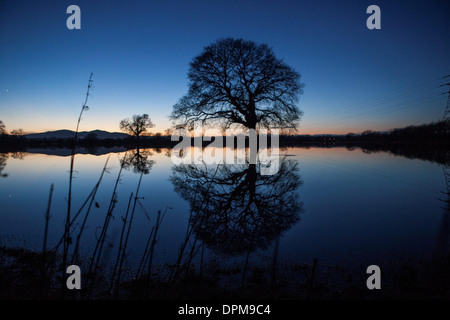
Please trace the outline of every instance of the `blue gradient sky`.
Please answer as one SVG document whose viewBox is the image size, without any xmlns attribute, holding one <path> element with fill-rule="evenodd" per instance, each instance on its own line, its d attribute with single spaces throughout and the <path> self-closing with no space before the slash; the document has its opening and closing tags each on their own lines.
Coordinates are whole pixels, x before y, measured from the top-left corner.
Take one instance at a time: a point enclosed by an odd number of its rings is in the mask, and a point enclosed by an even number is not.
<svg viewBox="0 0 450 320">
<path fill-rule="evenodd" d="M 447 1 L 269 1 L 84 1 L 21 1 L 7 0 L 0 3 L 0 118 L 9 130 L 21 128 L 28 132 L 74 128 L 83 101 L 90 72 L 94 73 L 94 88 L 89 104 L 90 110 L 84 115 L 80 130 L 100 129 L 119 132 L 119 121 L 134 114 L 148 113 L 156 126 L 152 132 L 163 131 L 171 125 L 168 118 L 174 104 L 187 90 L 188 63 L 207 45 L 222 37 L 240 37 L 272 45 L 277 56 L 300 72 L 306 85 L 299 105 L 304 112 L 299 133 L 336 133 L 359 132 L 366 129 L 381 130 L 438 120 L 444 112 L 446 96 L 439 94 L 446 90 L 438 87 L 445 81 L 438 79 L 450 73 L 450 6 Z M 67 30 L 66 25 L 66 9 L 71 3 L 81 7 L 81 30 Z M 381 30 L 367 30 L 366 25 L 366 9 L 371 3 L 381 7 Z"/>
</svg>

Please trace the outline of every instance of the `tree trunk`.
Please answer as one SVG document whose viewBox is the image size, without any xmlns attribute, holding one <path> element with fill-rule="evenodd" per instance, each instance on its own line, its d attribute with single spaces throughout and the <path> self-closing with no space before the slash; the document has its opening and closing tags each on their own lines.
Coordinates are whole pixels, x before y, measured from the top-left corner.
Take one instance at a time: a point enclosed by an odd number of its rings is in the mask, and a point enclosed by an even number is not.
<svg viewBox="0 0 450 320">
<path fill-rule="evenodd" d="M 256 131 L 256 116 L 257 115 L 253 114 L 248 118 L 247 125 L 248 123 L 249 135 L 249 156 L 250 156 L 249 160 L 251 164 L 256 164 L 258 149 L 258 137 Z"/>
<path fill-rule="evenodd" d="M 248 129 L 252 129 L 256 130 L 257 120 L 256 114 L 254 112 L 250 112 L 246 120 L 247 120 L 247 125 Z"/>
<path fill-rule="evenodd" d="M 249 190 L 249 202 L 251 202 L 255 200 L 256 194 L 256 187 L 257 177 L 256 164 L 252 164 L 250 163 L 248 168 L 246 177 L 248 190 Z"/>
</svg>

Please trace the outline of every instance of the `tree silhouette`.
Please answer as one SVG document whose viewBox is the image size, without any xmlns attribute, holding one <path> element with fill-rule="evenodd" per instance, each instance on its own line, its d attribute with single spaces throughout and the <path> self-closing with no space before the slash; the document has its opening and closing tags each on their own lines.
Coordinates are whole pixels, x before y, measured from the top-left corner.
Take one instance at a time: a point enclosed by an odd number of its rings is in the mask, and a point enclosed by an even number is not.
<svg viewBox="0 0 450 320">
<path fill-rule="evenodd" d="M 127 133 L 136 137 L 137 145 L 138 150 L 139 148 L 139 137 L 144 133 L 148 131 L 146 130 L 155 126 L 150 119 L 148 114 L 144 114 L 142 115 L 133 115 L 132 119 L 128 118 L 124 119 L 120 121 L 120 128 L 123 132 Z"/>
<path fill-rule="evenodd" d="M 23 130 L 24 129 L 18 128 L 20 129 L 16 129 L 12 130 L 10 134 L 15 137 L 18 138 L 22 137 L 25 133 Z"/>
<path fill-rule="evenodd" d="M 6 127 L 4 123 L 0 119 L 0 144 L 4 144 L 2 143 L 6 140 L 5 138 L 7 134 Z"/>
<path fill-rule="evenodd" d="M 303 210 L 303 205 L 298 199 L 297 189 L 302 183 L 297 170 L 297 162 L 281 159 L 279 172 L 274 175 L 261 175 L 259 165 L 254 164 L 238 165 L 220 165 L 216 167 L 189 165 L 177 165 L 172 168 L 173 172 L 170 178 L 176 191 L 181 197 L 189 202 L 192 210 L 190 222 L 197 236 L 209 247 L 220 252 L 228 254 L 239 254 L 265 248 L 284 231 L 288 229 L 298 221 L 300 214 Z"/>
<path fill-rule="evenodd" d="M 175 125 L 187 126 L 192 128 L 198 125 L 220 124 L 222 128 L 228 128 L 234 124 L 254 129 L 259 125 L 263 127 L 296 128 L 302 114 L 297 105 L 299 97 L 302 92 L 303 85 L 300 81 L 300 74 L 281 60 L 276 58 L 272 49 L 267 45 L 239 39 L 226 38 L 219 40 L 205 48 L 201 54 L 192 60 L 188 74 L 189 82 L 189 92 L 180 99 L 178 103 L 174 105 L 171 117 Z"/>
</svg>

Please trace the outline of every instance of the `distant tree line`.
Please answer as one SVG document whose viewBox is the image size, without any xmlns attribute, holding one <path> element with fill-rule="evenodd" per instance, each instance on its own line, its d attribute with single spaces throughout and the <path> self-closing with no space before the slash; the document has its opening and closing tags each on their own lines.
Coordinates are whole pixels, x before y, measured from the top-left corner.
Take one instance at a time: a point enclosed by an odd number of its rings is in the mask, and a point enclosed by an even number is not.
<svg viewBox="0 0 450 320">
<path fill-rule="evenodd" d="M 387 132 L 365 131 L 361 134 L 333 135 L 280 135 L 280 147 L 323 147 L 327 148 L 336 147 L 345 147 L 350 151 L 360 147 L 364 153 L 387 152 L 413 159 L 420 159 L 450 165 L 450 152 L 449 122 L 440 121 L 440 122 L 391 130 Z M 0 136 L 0 153 L 9 152 L 21 152 L 30 149 L 61 148 L 70 149 L 73 139 L 69 138 L 65 139 L 52 138 L 38 139 L 27 139 L 23 136 L 11 135 L 7 133 L 3 124 L 1 128 L 2 132 Z M 120 147 L 126 149 L 136 149 L 136 137 L 132 136 L 124 139 L 99 139 L 96 134 L 90 133 L 84 138 L 78 140 L 76 147 L 86 149 L 82 152 L 97 153 L 99 148 L 111 148 Z M 141 135 L 139 144 L 141 148 L 173 148 L 179 141 L 171 141 L 171 136 L 169 130 L 165 134 Z M 211 142 L 203 140 L 202 144 L 205 148 Z M 225 137 L 222 145 L 226 145 Z"/>
<path fill-rule="evenodd" d="M 432 122 L 433 123 L 394 129 L 387 132 L 364 131 L 356 140 L 371 142 L 392 142 L 415 143 L 425 143 L 429 144 L 444 143 L 449 143 L 450 139 L 449 122 L 447 121 Z M 351 140 L 356 138 L 347 136 L 346 138 Z"/>
<path fill-rule="evenodd" d="M 356 144 L 407 144 L 446 145 L 450 144 L 450 121 L 440 121 L 416 126 L 410 126 L 403 128 L 398 128 L 383 132 L 367 130 L 360 134 L 350 133 L 343 135 L 288 135 L 280 136 L 280 143 L 284 145 L 290 145 L 294 146 L 298 144 L 326 144 L 330 145 L 337 144 L 341 145 Z"/>
<path fill-rule="evenodd" d="M 450 123 L 447 121 L 441 121 L 428 124 L 399 128 L 384 132 L 380 132 L 368 130 L 358 134 L 351 133 L 344 135 L 280 135 L 280 146 L 349 146 L 379 147 L 391 145 L 408 145 L 430 147 L 441 147 L 447 150 L 450 146 Z M 149 135 L 148 132 L 139 129 L 139 139 L 136 134 L 124 139 L 99 139 L 96 134 L 90 133 L 84 138 L 77 141 L 77 146 L 86 148 L 101 147 L 114 147 L 118 146 L 130 148 L 141 147 L 165 147 L 170 148 L 176 145 L 179 141 L 171 141 L 171 131 L 167 130 L 164 135 L 160 133 Z M 9 134 L 6 130 L 5 125 L 0 120 L 0 147 L 10 149 L 55 147 L 60 148 L 69 147 L 72 142 L 71 138 L 64 139 L 58 138 L 30 139 L 26 139 L 22 129 L 14 130 Z M 144 122 L 151 123 L 150 119 L 147 117 Z M 210 142 L 205 141 L 202 146 L 207 146 Z M 224 146 L 226 142 L 224 137 Z"/>
</svg>

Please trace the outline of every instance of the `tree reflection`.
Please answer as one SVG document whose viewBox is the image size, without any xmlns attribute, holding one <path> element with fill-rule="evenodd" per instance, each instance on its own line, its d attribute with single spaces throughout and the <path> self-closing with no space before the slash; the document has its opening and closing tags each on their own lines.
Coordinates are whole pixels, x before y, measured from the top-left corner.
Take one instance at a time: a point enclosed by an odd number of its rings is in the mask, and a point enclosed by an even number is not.
<svg viewBox="0 0 450 320">
<path fill-rule="evenodd" d="M 198 165 L 177 165 L 172 168 L 173 173 L 170 178 L 177 192 L 190 203 L 191 209 L 190 223 L 197 237 L 209 247 L 220 252 L 230 254 L 240 254 L 253 251 L 259 248 L 264 249 L 283 232 L 293 226 L 299 219 L 300 214 L 303 210 L 303 203 L 299 201 L 297 189 L 302 183 L 297 168 L 297 162 L 280 158 L 280 169 L 276 175 L 260 175 L 260 164 L 204 166 Z"/>
<path fill-rule="evenodd" d="M 141 173 L 148 174 L 155 162 L 155 161 L 148 159 L 153 155 L 150 149 L 138 149 L 134 150 L 131 150 L 127 152 L 122 160 L 124 169 L 132 169 L 134 173 Z"/>
<path fill-rule="evenodd" d="M 3 171 L 5 168 L 7 163 L 8 155 L 7 153 L 0 153 L 0 177 L 7 177 L 8 175 L 7 173 L 3 173 Z"/>
<path fill-rule="evenodd" d="M 14 159 L 23 160 L 26 155 L 26 153 L 24 152 L 13 152 L 12 154 L 11 152 L 11 157 Z"/>
</svg>

